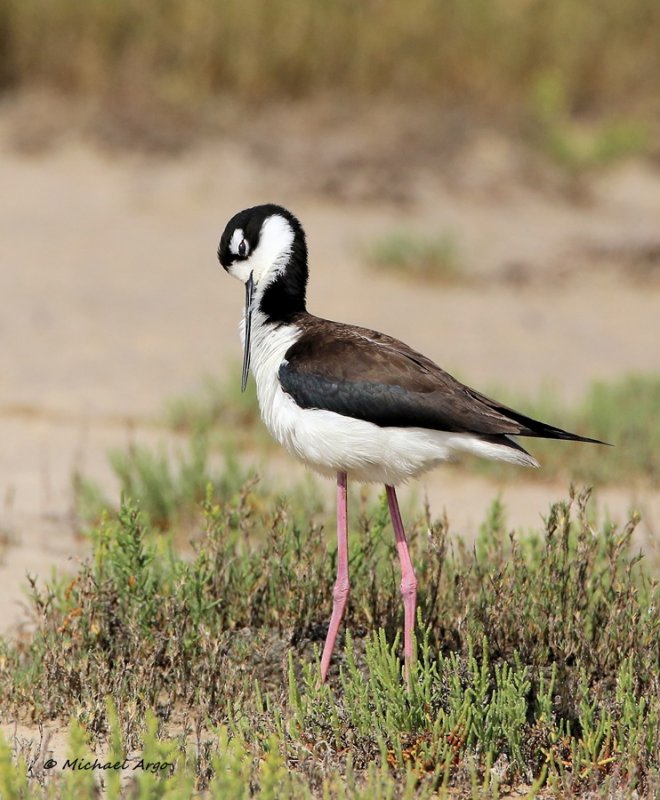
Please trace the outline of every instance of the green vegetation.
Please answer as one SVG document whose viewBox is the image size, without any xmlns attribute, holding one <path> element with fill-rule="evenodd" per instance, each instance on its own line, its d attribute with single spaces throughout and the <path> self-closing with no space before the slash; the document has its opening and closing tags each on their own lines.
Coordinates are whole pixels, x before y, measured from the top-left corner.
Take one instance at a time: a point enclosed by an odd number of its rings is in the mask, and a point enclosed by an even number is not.
<svg viewBox="0 0 660 800">
<path fill-rule="evenodd" d="M 30 602 L 36 627 L 30 637 L 0 643 L 0 709 L 25 720 L 74 719 L 69 746 L 82 757 L 114 760 L 135 749 L 148 760 L 176 762 L 167 774 L 140 772 L 136 797 L 189 797 L 193 787 L 217 797 L 429 797 L 433 794 L 497 797 L 520 785 L 555 796 L 652 796 L 660 784 L 657 759 L 660 731 L 658 586 L 628 549 L 635 519 L 622 530 L 606 524 L 596 531 L 584 492 L 550 508 L 544 531 L 517 537 L 505 530 L 502 505 L 495 503 L 472 548 L 449 540 L 446 520 L 420 519 L 410 526 L 412 550 L 420 581 L 418 658 L 407 691 L 396 634 L 401 624 L 394 546 L 384 499 L 375 507 L 352 509 L 360 533 L 351 539 L 352 583 L 345 650 L 337 655 L 328 686 L 317 685 L 319 653 L 330 611 L 335 556 L 327 557 L 318 526 L 296 522 L 308 509 L 291 509 L 272 496 L 261 510 L 250 502 L 253 485 L 234 496 L 220 501 L 210 493 L 203 504 L 204 527 L 195 540 L 193 558 L 178 555 L 162 534 L 155 535 L 130 502 L 90 531 L 93 553 L 73 578 L 54 577 L 45 588 L 32 585 Z M 93 797 L 89 773 L 36 770 L 28 783 L 23 761 L 14 766 L 7 746 L 0 748 L 0 785 L 7 797 L 58 796 Z M 116 776 L 104 774 L 103 778 L 117 795 Z M 153 708 L 146 732 L 141 720 Z"/>
<path fill-rule="evenodd" d="M 235 493 L 250 476 L 248 472 L 240 469 L 230 452 L 224 454 L 223 463 L 216 468 L 211 467 L 207 443 L 200 437 L 195 437 L 190 440 L 189 454 L 179 453 L 176 458 L 164 448 L 157 452 L 145 447 L 134 446 L 127 452 L 118 450 L 110 452 L 110 461 L 120 482 L 122 496 L 133 498 L 139 503 L 145 519 L 151 526 L 164 530 L 168 528 L 184 528 L 194 523 L 199 514 L 199 507 L 206 494 L 207 487 L 211 486 L 218 496 L 225 498 Z M 95 485 L 82 478 L 78 480 L 79 506 L 84 517 L 95 517 L 112 505 Z"/>
<path fill-rule="evenodd" d="M 394 232 L 374 241 L 365 251 L 365 257 L 370 266 L 376 269 L 382 269 L 408 277 L 441 283 L 454 283 L 467 279 L 461 267 L 454 238 L 448 233 L 432 238 L 405 232 Z"/>
<path fill-rule="evenodd" d="M 241 365 L 233 364 L 226 379 L 207 377 L 201 387 L 192 394 L 173 399 L 168 405 L 165 417 L 166 424 L 177 432 L 204 438 L 219 449 L 232 448 L 266 448 L 273 442 L 261 420 L 254 380 L 249 380 L 245 391 L 241 392 Z"/>
<path fill-rule="evenodd" d="M 173 402 L 167 416 L 179 434 L 189 435 L 189 449 L 153 451 L 140 447 L 111 455 L 123 498 L 118 508 L 90 482 L 77 478 L 79 506 L 90 525 L 91 554 L 74 575 L 54 575 L 46 585 L 29 582 L 30 633 L 16 640 L 0 639 L 0 715 L 33 724 L 70 720 L 69 753 L 51 753 L 60 764 L 67 758 L 167 762 L 172 768 L 118 772 L 44 769 L 44 753 L 24 739 L 0 746 L 0 796 L 27 798 L 93 798 L 102 779 L 110 796 L 189 798 L 194 790 L 208 797 L 394 798 L 505 797 L 512 789 L 540 797 L 653 798 L 660 788 L 660 618 L 657 612 L 660 594 L 653 568 L 629 549 L 636 518 L 622 528 L 598 522 L 585 491 L 551 507 L 542 530 L 515 535 L 507 529 L 502 503 L 494 502 L 472 545 L 450 536 L 447 519 L 414 518 L 407 523 L 419 586 L 418 653 L 408 688 L 404 681 L 398 637 L 402 625 L 395 546 L 384 498 L 374 505 L 364 496 L 351 496 L 351 592 L 345 630 L 326 687 L 318 684 L 319 655 L 331 609 L 337 550 L 326 551 L 326 528 L 333 527 L 312 483 L 290 489 L 284 501 L 232 455 L 234 443 L 245 444 L 260 427 L 254 395 L 239 395 L 233 377 L 229 386 L 209 381 L 201 395 Z M 571 468 L 605 481 L 642 476 L 657 483 L 659 378 L 640 376 L 593 387 L 580 409 L 560 413 L 549 394 L 530 413 L 617 444 L 615 451 L 572 445 L 586 460 L 570 459 Z M 550 474 L 564 474 L 565 453 L 549 464 Z M 570 444 L 548 443 L 548 456 Z"/>
<path fill-rule="evenodd" d="M 660 8 L 655 0 L 559 0 L 531 2 L 504 0 L 411 0 L 405 4 L 375 0 L 322 3 L 311 0 L 189 0 L 143 3 L 127 0 L 78 3 L 67 0 L 5 0 L 0 10 L 0 85 L 8 90 L 49 86 L 67 94 L 95 98 L 126 117 L 129 105 L 162 121 L 162 109 L 179 119 L 221 97 L 245 102 L 312 97 L 339 90 L 344 98 L 376 94 L 473 110 L 486 119 L 512 120 L 528 130 L 547 121 L 547 111 L 572 119 L 640 120 L 640 125 L 656 122 L 660 95 Z M 586 148 L 589 163 L 602 152 L 625 151 L 640 141 L 639 128 L 614 131 L 606 121 L 604 140 Z M 584 153 L 573 137 L 551 131 L 548 145 L 573 162 L 583 160 Z"/>
<path fill-rule="evenodd" d="M 130 498 L 138 504 L 143 521 L 151 528 L 177 533 L 177 543 L 186 542 L 197 534 L 202 523 L 202 510 L 203 502 L 209 491 L 223 504 L 241 498 L 242 507 L 251 511 L 262 511 L 273 502 L 274 495 L 252 468 L 242 466 L 231 448 L 225 448 L 220 456 L 213 456 L 204 437 L 198 433 L 190 439 L 189 452 L 181 450 L 170 452 L 164 447 L 157 451 L 141 446 L 133 446 L 128 452 L 111 451 L 110 460 L 120 485 L 121 497 Z M 74 481 L 78 513 L 81 519 L 89 523 L 98 522 L 107 508 L 117 510 L 116 506 L 93 481 L 77 474 Z M 290 489 L 288 495 L 295 505 L 301 502 L 306 520 L 320 511 L 320 499 L 317 485 L 313 481 L 309 480 Z"/>
<path fill-rule="evenodd" d="M 647 124 L 637 118 L 611 117 L 598 125 L 584 126 L 573 120 L 565 88 L 560 75 L 547 73 L 533 88 L 531 107 L 535 133 L 533 139 L 554 162 L 569 172 L 576 174 L 606 165 L 623 157 L 646 152 L 650 146 L 651 134 Z"/>
<path fill-rule="evenodd" d="M 230 371 L 232 377 L 224 381 L 214 378 L 207 378 L 198 392 L 194 395 L 175 398 L 169 404 L 167 412 L 167 422 L 177 431 L 191 433 L 198 432 L 207 434 L 212 426 L 219 424 L 230 429 L 252 427 L 259 421 L 260 415 L 254 380 L 248 381 L 245 392 L 241 391 L 241 365 L 234 365 Z"/>
</svg>

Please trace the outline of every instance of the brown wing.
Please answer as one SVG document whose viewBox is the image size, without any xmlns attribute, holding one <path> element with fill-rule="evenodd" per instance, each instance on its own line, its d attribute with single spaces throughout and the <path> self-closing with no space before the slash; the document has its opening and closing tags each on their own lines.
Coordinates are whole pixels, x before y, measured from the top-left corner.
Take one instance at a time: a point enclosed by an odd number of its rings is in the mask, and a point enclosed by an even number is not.
<svg viewBox="0 0 660 800">
<path fill-rule="evenodd" d="M 419 427 L 452 432 L 467 432 L 479 435 L 520 435 L 592 441 L 527 417 L 465 386 L 429 359 L 402 342 L 376 331 L 322 320 L 307 315 L 300 320 L 303 334 L 287 352 L 279 373 L 281 386 L 301 407 L 325 409 L 382 426 Z"/>
</svg>

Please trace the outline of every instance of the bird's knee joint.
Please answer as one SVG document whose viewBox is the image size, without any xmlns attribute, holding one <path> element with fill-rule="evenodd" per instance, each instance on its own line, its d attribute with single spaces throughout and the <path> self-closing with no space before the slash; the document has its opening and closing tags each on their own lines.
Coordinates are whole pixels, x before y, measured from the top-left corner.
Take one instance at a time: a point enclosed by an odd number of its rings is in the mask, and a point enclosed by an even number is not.
<svg viewBox="0 0 660 800">
<path fill-rule="evenodd" d="M 417 582 L 416 578 L 412 577 L 413 578 L 408 578 L 401 581 L 400 588 L 401 594 L 405 597 L 411 597 L 416 595 L 417 586 Z"/>
<path fill-rule="evenodd" d="M 350 589 L 350 585 L 348 581 L 337 582 L 334 587 L 333 592 L 333 598 L 335 602 L 339 603 L 343 602 L 347 599 Z"/>
</svg>

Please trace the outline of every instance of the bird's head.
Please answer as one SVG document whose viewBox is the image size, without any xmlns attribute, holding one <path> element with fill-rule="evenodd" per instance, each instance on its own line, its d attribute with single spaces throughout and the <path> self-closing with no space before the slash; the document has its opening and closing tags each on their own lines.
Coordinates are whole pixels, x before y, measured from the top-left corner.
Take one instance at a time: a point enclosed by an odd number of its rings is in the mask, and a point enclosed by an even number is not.
<svg viewBox="0 0 660 800">
<path fill-rule="evenodd" d="M 291 212 L 276 204 L 265 204 L 246 209 L 234 215 L 226 225 L 218 247 L 218 258 L 225 271 L 245 284 L 246 290 L 244 354 L 242 389 L 246 387 L 250 358 L 250 340 L 252 313 L 254 307 L 260 307 L 268 316 L 283 318 L 305 308 L 305 293 L 307 278 L 307 251 L 304 232 L 298 220 Z"/>
</svg>

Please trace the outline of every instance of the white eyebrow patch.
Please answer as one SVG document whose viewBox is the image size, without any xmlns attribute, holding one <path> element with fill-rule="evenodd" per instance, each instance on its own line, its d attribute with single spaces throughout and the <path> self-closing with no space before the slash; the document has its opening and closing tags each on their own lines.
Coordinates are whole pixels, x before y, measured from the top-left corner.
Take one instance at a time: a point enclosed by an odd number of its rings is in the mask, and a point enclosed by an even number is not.
<svg viewBox="0 0 660 800">
<path fill-rule="evenodd" d="M 234 232 L 230 241 L 229 248 L 232 254 L 239 255 L 238 249 L 241 242 L 244 238 L 244 234 L 243 229 L 237 228 Z"/>
</svg>

